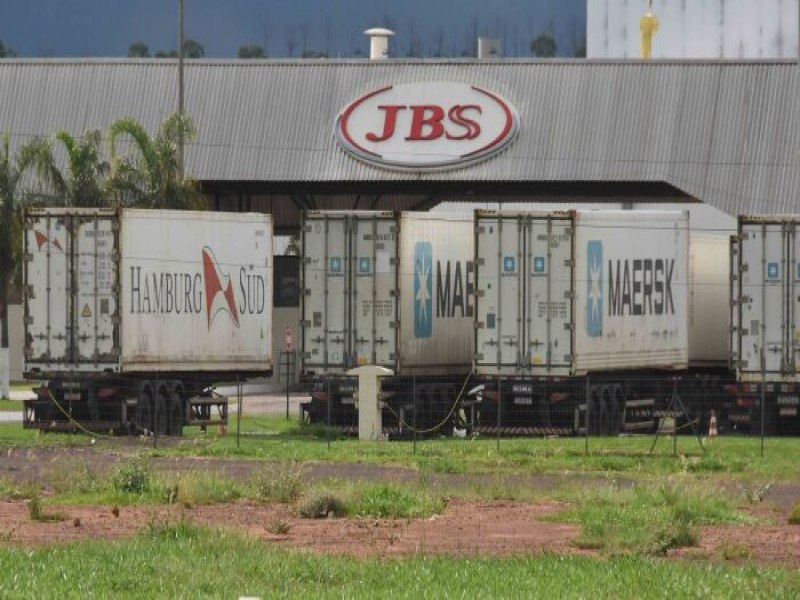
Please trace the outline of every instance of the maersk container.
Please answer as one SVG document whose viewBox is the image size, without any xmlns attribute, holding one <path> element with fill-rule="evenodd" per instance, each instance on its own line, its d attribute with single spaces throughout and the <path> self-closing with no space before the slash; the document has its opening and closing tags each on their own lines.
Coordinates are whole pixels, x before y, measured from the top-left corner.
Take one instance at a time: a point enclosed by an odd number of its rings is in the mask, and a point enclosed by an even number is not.
<svg viewBox="0 0 800 600">
<path fill-rule="evenodd" d="M 688 326 L 689 229 L 686 211 L 596 211 L 509 213 L 476 210 L 476 292 L 475 369 L 481 375 L 574 377 L 591 373 L 651 369 L 686 369 L 689 357 Z"/>
<path fill-rule="evenodd" d="M 270 215 L 188 211 L 49 208 L 28 210 L 25 217 L 25 371 L 38 377 L 100 373 L 160 373 L 163 378 L 177 372 L 215 373 L 238 372 L 267 372 L 271 370 L 272 260 L 272 228 Z"/>
<path fill-rule="evenodd" d="M 401 375 L 425 375 L 468 374 L 471 368 L 474 299 L 473 286 L 473 228 L 471 215 L 381 212 L 310 211 L 304 214 L 303 239 L 302 353 L 304 370 L 315 375 L 335 375 L 364 364 L 384 366 Z"/>
</svg>

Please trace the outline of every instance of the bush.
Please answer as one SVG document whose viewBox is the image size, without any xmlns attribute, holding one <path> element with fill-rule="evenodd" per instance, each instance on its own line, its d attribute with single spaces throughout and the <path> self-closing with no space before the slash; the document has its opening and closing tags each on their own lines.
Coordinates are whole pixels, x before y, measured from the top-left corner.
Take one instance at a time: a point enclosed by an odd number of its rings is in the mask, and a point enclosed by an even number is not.
<svg viewBox="0 0 800 600">
<path fill-rule="evenodd" d="M 302 517 L 309 518 L 324 518 L 330 516 L 340 517 L 345 515 L 347 511 L 345 503 L 340 499 L 331 493 L 322 491 L 318 491 L 302 499 L 297 508 L 298 512 Z"/>
<path fill-rule="evenodd" d="M 150 473 L 140 461 L 133 461 L 120 467 L 115 471 L 112 479 L 114 488 L 119 492 L 142 495 L 150 491 L 152 483 Z"/>
<path fill-rule="evenodd" d="M 267 468 L 256 477 L 253 483 L 256 498 L 264 502 L 292 503 L 299 498 L 303 490 L 303 477 L 302 470 L 297 464 L 291 463 L 287 464 L 281 463 Z"/>
<path fill-rule="evenodd" d="M 788 519 L 789 524 L 800 525 L 800 502 L 794 504 L 790 515 Z"/>
</svg>

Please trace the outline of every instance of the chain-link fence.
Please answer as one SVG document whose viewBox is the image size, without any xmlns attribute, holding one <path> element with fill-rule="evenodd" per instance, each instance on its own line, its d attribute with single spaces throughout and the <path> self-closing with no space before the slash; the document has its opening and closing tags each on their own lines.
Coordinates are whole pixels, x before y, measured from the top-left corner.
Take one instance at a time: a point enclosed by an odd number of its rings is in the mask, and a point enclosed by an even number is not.
<svg viewBox="0 0 800 600">
<path fill-rule="evenodd" d="M 764 436 L 797 435 L 800 430 L 800 402 L 794 389 L 784 384 L 737 383 L 727 372 L 676 375 L 657 373 L 602 377 L 592 376 L 568 378 L 480 377 L 470 373 L 444 376 L 394 376 L 381 379 L 378 416 L 381 437 L 390 441 L 440 437 L 586 437 L 586 450 L 602 446 L 601 440 L 623 436 L 652 436 L 653 446 L 662 435 L 676 441 L 682 436 L 696 436 L 700 452 L 708 437 L 737 435 Z M 81 431 L 95 435 L 133 434 L 151 436 L 156 446 L 159 438 L 180 436 L 188 426 L 234 436 L 273 435 L 277 418 L 283 419 L 297 428 L 318 426 L 343 437 L 359 435 L 359 406 L 366 400 L 360 397 L 358 378 L 347 375 L 299 378 L 295 352 L 281 353 L 273 379 L 255 380 L 233 375 L 228 382 L 208 381 L 197 375 L 180 380 L 152 375 L 148 378 L 112 377 L 104 379 L 68 378 L 47 382 L 36 389 L 36 398 L 24 402 L 23 424 L 27 428 L 60 431 Z"/>
</svg>

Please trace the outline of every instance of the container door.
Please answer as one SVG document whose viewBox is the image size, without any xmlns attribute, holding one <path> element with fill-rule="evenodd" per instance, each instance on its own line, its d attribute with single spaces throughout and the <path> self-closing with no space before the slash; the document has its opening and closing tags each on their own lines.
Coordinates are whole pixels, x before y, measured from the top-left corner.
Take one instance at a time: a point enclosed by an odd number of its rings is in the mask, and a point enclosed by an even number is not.
<svg viewBox="0 0 800 600">
<path fill-rule="evenodd" d="M 766 373 L 779 373 L 784 370 L 787 358 L 784 324 L 787 315 L 786 290 L 786 255 L 787 241 L 784 229 L 780 223 L 744 223 L 741 228 L 740 248 L 741 252 L 740 272 L 741 284 L 741 369 L 750 372 L 761 372 L 762 354 Z"/>
<path fill-rule="evenodd" d="M 571 221 L 563 218 L 543 217 L 534 217 L 526 220 L 525 253 L 525 270 L 527 274 L 525 289 L 525 331 L 524 342 L 526 350 L 525 363 L 536 370 L 569 367 L 571 363 L 571 336 L 570 323 L 572 311 L 571 303 L 572 269 L 572 246 Z"/>
<path fill-rule="evenodd" d="M 109 217 L 89 216 L 85 217 L 75 216 L 73 220 L 75 233 L 73 262 L 76 274 L 75 298 L 76 350 L 75 362 L 91 364 L 118 361 L 119 351 L 116 326 L 119 322 L 117 300 L 114 292 L 117 282 L 117 250 L 115 222 Z"/>
<path fill-rule="evenodd" d="M 71 259 L 70 252 L 71 242 L 70 217 L 62 215 L 58 216 L 36 213 L 27 215 L 25 226 L 25 311 L 26 341 L 25 347 L 26 363 L 31 366 L 42 368 L 47 365 L 66 365 L 72 361 L 71 335 L 72 305 L 70 292 L 71 288 Z"/>
<path fill-rule="evenodd" d="M 387 218 L 385 212 L 380 215 L 361 215 L 351 218 L 350 225 L 353 253 L 351 263 L 352 290 L 350 314 L 352 319 L 350 330 L 353 366 L 368 364 L 394 368 L 397 342 L 397 260 L 398 244 L 397 227 L 394 218 Z"/>
<path fill-rule="evenodd" d="M 476 254 L 477 258 L 476 277 L 476 304 L 478 327 L 476 331 L 476 364 L 499 368 L 520 366 L 523 361 L 523 326 L 524 320 L 522 296 L 523 292 L 523 258 L 524 226 L 522 218 L 487 215 L 476 218 Z"/>
<path fill-rule="evenodd" d="M 348 301 L 349 285 L 350 244 L 347 235 L 347 222 L 343 215 L 333 216 L 324 215 L 306 218 L 303 234 L 303 281 L 302 314 L 304 365 L 310 368 L 344 368 L 348 367 L 349 337 L 348 323 L 350 305 Z"/>
</svg>

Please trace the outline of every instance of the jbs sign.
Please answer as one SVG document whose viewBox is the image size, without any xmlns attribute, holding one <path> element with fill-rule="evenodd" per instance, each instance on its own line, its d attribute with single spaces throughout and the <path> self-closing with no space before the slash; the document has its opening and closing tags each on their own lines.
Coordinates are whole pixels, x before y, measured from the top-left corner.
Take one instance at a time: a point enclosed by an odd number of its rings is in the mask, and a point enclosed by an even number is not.
<svg viewBox="0 0 800 600">
<path fill-rule="evenodd" d="M 336 130 L 338 143 L 357 158 L 376 165 L 392 169 L 417 170 L 451 168 L 477 161 L 496 154 L 512 141 L 518 129 L 518 117 L 512 105 L 495 93 L 479 87 L 458 83 L 426 82 L 383 87 L 368 93 L 355 100 L 342 110 L 338 118 Z"/>
</svg>

